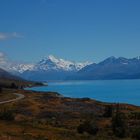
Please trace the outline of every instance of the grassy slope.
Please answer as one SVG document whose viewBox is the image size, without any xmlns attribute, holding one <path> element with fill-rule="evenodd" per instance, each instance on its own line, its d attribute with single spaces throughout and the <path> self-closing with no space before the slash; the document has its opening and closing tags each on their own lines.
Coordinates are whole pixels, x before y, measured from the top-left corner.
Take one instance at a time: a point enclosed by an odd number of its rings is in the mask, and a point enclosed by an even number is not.
<svg viewBox="0 0 140 140">
<path fill-rule="evenodd" d="M 42 83 L 36 82 L 28 81 L 21 79 L 14 79 L 0 78 L 0 86 L 2 87 L 6 87 L 7 88 L 11 87 L 12 83 L 13 83 L 20 88 L 21 87 L 25 87 L 36 86 L 40 85 L 38 86 L 42 85 Z"/>
<path fill-rule="evenodd" d="M 105 118 L 103 116 L 106 106 L 111 105 L 106 103 L 98 102 L 94 100 L 86 99 L 75 99 L 69 98 L 59 97 L 59 94 L 55 93 L 39 93 L 31 91 L 19 90 L 15 91 L 23 94 L 27 97 L 21 101 L 4 105 L 5 106 L 0 106 L 0 112 L 4 108 L 10 111 L 14 114 L 14 120 L 10 121 L 0 119 L 0 138 L 9 137 L 13 140 L 24 140 L 28 139 L 33 140 L 44 140 L 45 138 L 51 140 L 119 140 L 120 138 L 115 137 L 111 129 L 111 117 Z M 136 120 L 132 114 L 140 113 L 140 109 L 139 107 L 123 104 L 120 105 L 121 110 L 126 116 L 126 120 L 129 125 L 129 130 L 136 127 L 140 121 L 139 117 Z M 90 135 L 86 133 L 82 134 L 77 133 L 77 128 L 80 124 L 86 120 L 92 120 L 95 119 L 100 131 L 96 136 Z M 127 138 L 127 137 L 122 140 L 132 140 L 132 138 Z M 114 109 L 117 105 L 112 104 Z M 14 90 L 10 92 L 15 92 Z M 127 136 L 130 137 L 130 135 Z"/>
<path fill-rule="evenodd" d="M 0 103 L 2 101 L 6 101 L 11 99 L 15 99 L 17 96 L 13 94 L 11 94 L 11 91 L 6 89 L 5 89 L 1 92 L 0 93 Z"/>
</svg>

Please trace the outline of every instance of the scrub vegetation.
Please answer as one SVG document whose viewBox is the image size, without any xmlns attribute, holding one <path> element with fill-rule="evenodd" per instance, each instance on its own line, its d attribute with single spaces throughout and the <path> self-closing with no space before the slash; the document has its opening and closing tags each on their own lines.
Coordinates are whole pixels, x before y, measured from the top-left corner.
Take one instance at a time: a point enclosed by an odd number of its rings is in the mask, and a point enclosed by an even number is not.
<svg viewBox="0 0 140 140">
<path fill-rule="evenodd" d="M 105 103 L 93 100 L 86 98 L 78 99 L 62 97 L 60 94 L 52 92 L 47 93 L 41 92 L 27 91 L 19 89 L 3 89 L 2 93 L 5 94 L 6 91 L 12 94 L 14 92 L 22 94 L 26 97 L 19 101 L 14 102 L 2 105 L 0 105 L 0 138 L 3 139 L 22 140 L 74 140 L 72 139 L 81 140 L 123 140 L 139 140 L 140 136 L 140 107 L 124 104 L 115 104 Z"/>
</svg>

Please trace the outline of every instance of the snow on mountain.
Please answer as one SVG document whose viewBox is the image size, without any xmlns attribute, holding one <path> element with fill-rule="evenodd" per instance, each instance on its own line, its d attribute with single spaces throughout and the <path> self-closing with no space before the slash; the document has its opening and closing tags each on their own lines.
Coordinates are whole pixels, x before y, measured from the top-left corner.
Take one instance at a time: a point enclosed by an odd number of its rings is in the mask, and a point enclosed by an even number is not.
<svg viewBox="0 0 140 140">
<path fill-rule="evenodd" d="M 84 63 L 79 63 L 73 62 L 55 57 L 51 55 L 45 58 L 44 58 L 37 63 L 31 66 L 30 69 L 27 67 L 30 67 L 26 65 L 26 68 L 25 65 L 22 69 L 22 67 L 19 68 L 21 68 L 20 72 L 20 76 L 22 76 L 24 78 L 31 80 L 41 81 L 52 80 L 65 80 L 67 76 L 68 77 L 75 74 L 78 71 L 85 66 L 91 63 L 88 62 Z M 17 68 L 17 67 L 15 68 L 19 71 Z"/>
<path fill-rule="evenodd" d="M 92 64 L 88 62 L 82 63 L 78 63 L 62 59 L 54 57 L 53 55 L 49 55 L 48 57 L 43 59 L 36 64 L 34 68 L 36 69 L 34 70 L 56 70 L 71 71 L 77 71 L 86 66 L 87 65 Z"/>
<path fill-rule="evenodd" d="M 37 63 L 36 64 L 22 63 L 13 62 L 5 58 L 3 54 L 0 53 L 0 67 L 5 69 L 6 70 L 15 74 L 18 73 L 16 74 L 21 74 L 27 71 L 49 71 L 53 70 L 58 71 L 75 71 L 75 72 L 81 69 L 87 65 L 92 64 L 88 62 L 82 63 L 78 63 L 62 59 L 54 57 L 53 55 L 49 55 L 49 56 L 44 58 Z"/>
<path fill-rule="evenodd" d="M 128 79 L 140 78 L 140 57 L 137 57 L 129 59 L 122 57 L 117 58 L 113 56 L 106 59 L 99 63 L 95 63 L 85 62 L 83 63 L 70 61 L 55 57 L 51 55 L 42 59 L 38 62 L 34 64 L 13 62 L 6 58 L 4 54 L 0 52 L 0 68 L 18 75 L 24 78 L 31 80 L 37 80 L 44 81 L 49 80 L 53 80 L 78 79 L 84 79 L 88 80 L 99 79 Z"/>
<path fill-rule="evenodd" d="M 15 62 L 11 61 L 8 59 L 6 58 L 8 57 L 6 57 L 0 53 L 0 68 L 1 68 L 9 72 L 16 73 L 14 74 L 18 73 L 22 73 L 27 70 L 32 70 L 34 66 L 34 64 L 20 63 Z"/>
<path fill-rule="evenodd" d="M 33 70 L 34 66 L 34 64 L 23 64 L 15 63 L 11 63 L 10 65 L 9 63 L 8 71 L 14 72 L 15 74 L 15 72 L 22 73 L 28 70 Z"/>
</svg>

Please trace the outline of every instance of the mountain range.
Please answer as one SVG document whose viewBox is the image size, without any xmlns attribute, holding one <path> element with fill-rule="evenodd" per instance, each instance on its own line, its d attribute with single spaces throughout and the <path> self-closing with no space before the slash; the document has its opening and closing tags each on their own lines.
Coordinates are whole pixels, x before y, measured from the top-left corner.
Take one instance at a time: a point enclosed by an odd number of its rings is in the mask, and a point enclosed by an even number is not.
<svg viewBox="0 0 140 140">
<path fill-rule="evenodd" d="M 89 65 L 78 71 L 76 75 L 72 78 L 70 79 L 76 78 L 74 79 L 91 80 L 101 80 L 118 79 L 139 79 L 140 77 L 140 58 L 138 57 L 129 59 L 122 57 L 117 58 L 112 56 L 97 64 L 94 63 L 94 64 Z"/>
<path fill-rule="evenodd" d="M 139 79 L 140 77 L 140 58 L 138 57 L 133 58 L 129 59 L 122 57 L 117 58 L 113 56 L 110 57 L 98 63 L 84 62 L 78 63 L 80 62 L 74 62 L 54 57 L 55 56 L 51 55 L 47 57 L 42 59 L 36 63 L 35 64 L 15 63 L 7 61 L 2 61 L 2 63 L 0 63 L 0 66 L 9 72 L 15 75 L 19 76 L 28 80 L 42 81 L 53 80 L 92 80 L 103 79 L 101 80 L 110 79 Z"/>
<path fill-rule="evenodd" d="M 33 64 L 19 63 L 6 61 L 2 61 L 1 65 L 0 66 L 9 72 L 15 75 L 17 75 L 28 80 L 42 81 L 51 80 L 62 80 L 66 79 L 66 77 L 70 76 L 78 72 L 79 70 L 88 65 L 92 63 L 88 62 L 84 62 L 82 63 L 78 62 L 74 62 L 58 58 L 57 58 L 52 55 L 49 56 L 44 58 L 37 62 L 38 63 Z"/>
</svg>

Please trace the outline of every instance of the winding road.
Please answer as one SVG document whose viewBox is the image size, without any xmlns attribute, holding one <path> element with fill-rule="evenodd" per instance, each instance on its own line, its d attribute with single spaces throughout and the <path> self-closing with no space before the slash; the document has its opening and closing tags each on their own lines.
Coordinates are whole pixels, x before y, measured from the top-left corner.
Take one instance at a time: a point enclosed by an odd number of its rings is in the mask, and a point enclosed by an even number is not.
<svg viewBox="0 0 140 140">
<path fill-rule="evenodd" d="M 14 93 L 13 94 L 17 96 L 17 98 L 8 100 L 6 101 L 1 101 L 0 104 L 4 104 L 17 101 L 22 99 L 26 97 L 22 94 Z"/>
</svg>

